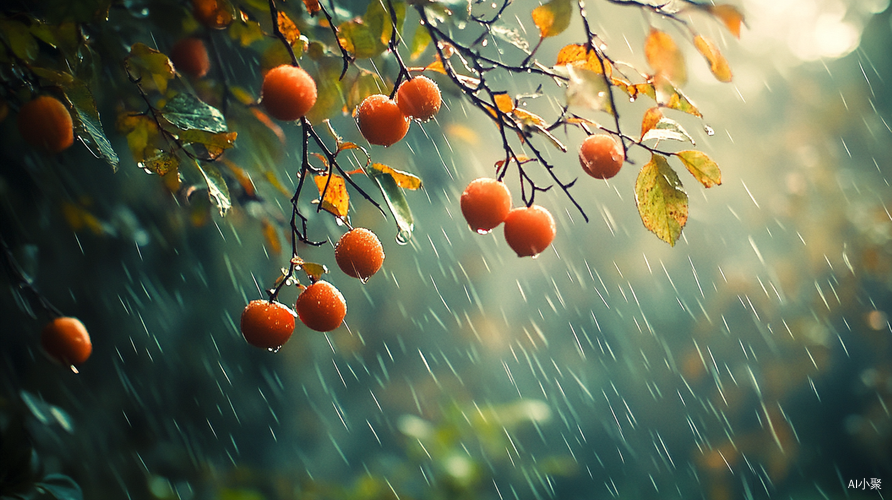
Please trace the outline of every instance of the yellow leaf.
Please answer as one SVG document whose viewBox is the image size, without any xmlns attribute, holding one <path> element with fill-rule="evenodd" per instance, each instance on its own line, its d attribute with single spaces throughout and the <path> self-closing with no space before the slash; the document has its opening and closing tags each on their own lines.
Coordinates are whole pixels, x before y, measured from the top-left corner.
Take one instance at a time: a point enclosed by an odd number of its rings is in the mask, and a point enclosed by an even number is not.
<svg viewBox="0 0 892 500">
<path fill-rule="evenodd" d="M 271 252 L 277 255 L 281 252 L 282 246 L 278 236 L 276 226 L 271 223 L 268 218 L 263 218 L 261 222 L 262 229 L 262 233 Z"/>
<path fill-rule="evenodd" d="M 701 35 L 697 35 L 694 39 L 695 48 L 707 59 L 710 64 L 710 68 L 717 80 L 726 83 L 732 81 L 732 73 L 727 61 L 713 42 Z"/>
<path fill-rule="evenodd" d="M 386 165 L 378 163 L 374 163 L 367 168 L 369 168 L 375 171 L 372 175 L 379 174 L 390 174 L 398 186 L 403 189 L 416 190 L 422 187 L 422 180 L 418 177 L 410 173 L 394 169 Z"/>
<path fill-rule="evenodd" d="M 289 43 L 291 46 L 295 45 L 300 38 L 300 31 L 293 21 L 282 11 L 278 11 L 277 22 L 279 30 Z"/>
<path fill-rule="evenodd" d="M 505 92 L 499 92 L 495 93 L 493 97 L 494 103 L 499 110 L 505 113 L 511 113 L 515 108 L 514 100 Z"/>
<path fill-rule="evenodd" d="M 688 151 L 681 151 L 675 154 L 682 162 L 692 175 L 707 188 L 722 184 L 721 172 L 716 163 L 704 153 L 696 150 L 690 150 Z"/>
<path fill-rule="evenodd" d="M 572 4 L 571 0 L 552 0 L 535 8 L 532 12 L 532 18 L 535 25 L 539 28 L 541 38 L 553 37 L 563 32 L 569 25 L 572 13 Z"/>
<path fill-rule="evenodd" d="M 314 180 L 322 198 L 321 204 L 321 208 L 338 217 L 346 217 L 348 212 L 349 204 L 349 196 L 344 178 L 335 174 L 314 175 Z"/>
<path fill-rule="evenodd" d="M 654 128 L 659 122 L 663 117 L 663 113 L 659 107 L 652 107 L 646 111 L 642 119 L 641 134 L 642 139 L 647 132 Z"/>
<path fill-rule="evenodd" d="M 739 39 L 740 37 L 741 26 L 744 21 L 744 16 L 736 7 L 726 4 L 720 4 L 718 5 L 710 5 L 706 7 L 709 12 L 721 21 L 734 36 Z"/>
<path fill-rule="evenodd" d="M 653 232 L 662 240 L 673 246 L 679 238 L 688 218 L 688 198 L 676 173 L 669 165 L 665 157 L 654 154 L 651 159 L 642 169 L 637 178 L 635 188 L 636 202 L 641 219 L 646 228 Z"/>
<path fill-rule="evenodd" d="M 589 48 L 584 44 L 569 44 L 560 49 L 557 55 L 557 60 L 555 66 L 562 66 L 567 65 L 580 66 L 596 73 L 603 74 L 605 66 L 594 50 Z M 606 66 L 608 75 L 611 74 L 611 66 Z"/>
<path fill-rule="evenodd" d="M 172 63 L 166 55 L 142 43 L 136 43 L 131 47 L 130 54 L 125 60 L 125 65 L 129 73 L 135 78 L 139 79 L 144 86 L 146 82 L 146 77 L 149 77 L 160 93 L 165 93 L 168 81 L 176 76 L 176 72 Z"/>
<path fill-rule="evenodd" d="M 669 34 L 652 28 L 645 42 L 645 56 L 649 64 L 654 70 L 657 76 L 663 76 L 677 86 L 683 86 L 687 77 L 683 55 Z"/>
</svg>

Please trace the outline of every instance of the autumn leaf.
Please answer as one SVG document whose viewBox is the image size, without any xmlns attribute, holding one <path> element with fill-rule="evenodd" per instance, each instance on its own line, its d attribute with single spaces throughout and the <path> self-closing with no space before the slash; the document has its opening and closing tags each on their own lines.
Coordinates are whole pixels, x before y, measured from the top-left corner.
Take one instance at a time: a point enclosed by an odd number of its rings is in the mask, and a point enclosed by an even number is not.
<svg viewBox="0 0 892 500">
<path fill-rule="evenodd" d="M 721 172 L 716 163 L 704 153 L 696 150 L 688 150 L 676 153 L 676 156 L 680 159 L 687 169 L 704 187 L 709 188 L 722 183 Z"/>
<path fill-rule="evenodd" d="M 688 198 L 676 173 L 669 165 L 665 157 L 654 153 L 651 159 L 641 170 L 637 178 L 635 188 L 636 202 L 641 219 L 645 227 L 654 233 L 662 240 L 673 246 L 679 238 L 688 218 Z"/>
<path fill-rule="evenodd" d="M 717 80 L 727 83 L 732 80 L 732 73 L 727 61 L 713 42 L 701 35 L 697 35 L 694 39 L 694 44 L 697 49 L 707 60 L 710 64 L 710 69 Z"/>
<path fill-rule="evenodd" d="M 302 0 L 309 14 L 312 16 L 319 12 L 321 9 L 321 7 L 318 0 Z"/>
<path fill-rule="evenodd" d="M 515 108 L 514 99 L 506 92 L 498 92 L 493 94 L 493 99 L 494 103 L 498 109 L 504 113 L 508 113 L 512 112 Z"/>
<path fill-rule="evenodd" d="M 295 45 L 299 40 L 301 35 L 300 31 L 293 21 L 282 11 L 278 11 L 277 22 L 278 28 L 290 45 Z"/>
<path fill-rule="evenodd" d="M 661 75 L 677 86 L 683 86 L 687 78 L 684 59 L 682 54 L 672 38 L 668 33 L 652 28 L 645 42 L 645 56 L 649 64 L 654 70 L 658 76 Z"/>
<path fill-rule="evenodd" d="M 348 212 L 349 204 L 349 196 L 344 178 L 336 174 L 314 175 L 314 180 L 317 187 L 322 198 L 321 203 L 321 208 L 338 217 L 346 217 Z"/>
<path fill-rule="evenodd" d="M 267 218 L 265 216 L 261 221 L 261 230 L 268 247 L 273 254 L 277 255 L 281 253 L 282 247 L 281 241 L 279 240 L 277 227 Z"/>
<path fill-rule="evenodd" d="M 125 66 L 129 74 L 134 78 L 144 83 L 143 81 L 147 76 L 161 94 L 166 92 L 168 82 L 176 76 L 176 72 L 172 63 L 166 55 L 142 43 L 135 43 L 130 50 L 130 54 L 125 60 Z"/>
<path fill-rule="evenodd" d="M 558 52 L 555 66 L 561 66 L 570 65 L 582 67 L 596 73 L 603 74 L 606 68 L 608 77 L 611 73 L 611 66 L 606 66 L 595 51 L 584 44 L 570 44 L 565 46 Z"/>
<path fill-rule="evenodd" d="M 206 182 L 208 189 L 208 199 L 215 204 L 218 209 L 221 216 L 224 216 L 231 207 L 231 201 L 229 189 L 222 175 L 213 163 L 202 165 L 196 160 L 194 164 Z"/>
<path fill-rule="evenodd" d="M 572 5 L 571 0 L 552 0 L 535 8 L 532 12 L 532 17 L 534 24 L 540 29 L 540 38 L 546 38 L 558 35 L 564 31 L 569 25 L 572 13 Z"/>
<path fill-rule="evenodd" d="M 386 165 L 378 163 L 373 163 L 367 168 L 373 171 L 369 174 L 374 177 L 375 176 L 383 174 L 389 174 L 400 188 L 412 190 L 416 190 L 422 187 L 422 180 L 418 177 L 410 173 L 394 169 Z"/>
<path fill-rule="evenodd" d="M 741 26 L 744 22 L 744 16 L 736 7 L 726 4 L 720 4 L 718 5 L 707 5 L 706 8 L 711 14 L 721 21 L 734 36 L 739 39 L 740 37 Z"/>
<path fill-rule="evenodd" d="M 694 140 L 686 131 L 681 124 L 674 120 L 662 116 L 641 138 L 641 142 L 652 140 L 674 140 L 694 144 Z"/>
<path fill-rule="evenodd" d="M 647 110 L 642 117 L 641 132 L 642 141 L 647 132 L 654 128 L 663 117 L 663 113 L 659 107 L 652 107 Z"/>
</svg>

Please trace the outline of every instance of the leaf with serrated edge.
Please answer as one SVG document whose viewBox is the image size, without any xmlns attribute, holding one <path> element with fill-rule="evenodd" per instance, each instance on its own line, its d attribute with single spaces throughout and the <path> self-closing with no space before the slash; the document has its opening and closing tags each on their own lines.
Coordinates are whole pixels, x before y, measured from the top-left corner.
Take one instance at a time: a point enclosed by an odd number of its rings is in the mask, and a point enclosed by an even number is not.
<svg viewBox="0 0 892 500">
<path fill-rule="evenodd" d="M 717 164 L 703 152 L 695 150 L 687 150 L 676 153 L 676 155 L 682 162 L 690 173 L 707 188 L 722 184 L 721 172 Z"/>
<path fill-rule="evenodd" d="M 637 178 L 635 186 L 636 202 L 641 219 L 645 227 L 654 233 L 662 240 L 673 246 L 679 238 L 688 218 L 688 198 L 676 173 L 669 165 L 665 157 L 654 154 L 651 159 L 641 170 Z"/>
<path fill-rule="evenodd" d="M 389 174 L 400 188 L 414 190 L 420 189 L 422 186 L 422 180 L 418 177 L 410 173 L 395 169 L 380 163 L 374 163 L 367 167 L 371 171 L 369 175 L 374 176 L 384 174 Z"/>
<path fill-rule="evenodd" d="M 722 82 L 727 83 L 732 81 L 732 73 L 729 65 L 726 59 L 712 41 L 706 38 L 701 35 L 697 35 L 694 39 L 694 44 L 697 49 L 707 60 L 710 64 L 710 69 L 716 79 Z"/>
<path fill-rule="evenodd" d="M 569 25 L 572 14 L 572 4 L 570 0 L 552 0 L 535 8 L 531 13 L 534 24 L 539 28 L 541 38 L 553 37 L 563 32 Z"/>
</svg>

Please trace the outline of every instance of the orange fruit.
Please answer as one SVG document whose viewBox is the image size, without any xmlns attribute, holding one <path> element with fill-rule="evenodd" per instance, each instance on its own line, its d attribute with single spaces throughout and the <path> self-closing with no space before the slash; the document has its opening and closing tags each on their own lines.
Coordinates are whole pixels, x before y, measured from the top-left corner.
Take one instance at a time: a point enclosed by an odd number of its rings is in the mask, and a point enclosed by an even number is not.
<svg viewBox="0 0 892 500">
<path fill-rule="evenodd" d="M 22 106 L 18 114 L 17 123 L 19 131 L 24 140 L 35 148 L 54 153 L 59 153 L 72 145 L 74 138 L 72 118 L 66 106 L 56 98 L 47 95 L 43 95 L 35 98 Z"/>
<path fill-rule="evenodd" d="M 53 359 L 66 366 L 75 366 L 84 363 L 92 353 L 92 344 L 88 332 L 81 321 L 72 317 L 59 317 L 49 322 L 43 329 L 41 333 L 41 345 L 44 351 Z"/>
<path fill-rule="evenodd" d="M 365 228 L 355 228 L 341 236 L 335 248 L 335 259 L 342 271 L 348 275 L 366 281 L 379 270 L 383 263 L 385 255 L 381 244 L 375 233 Z"/>
<path fill-rule="evenodd" d="M 507 187 L 504 183 L 492 178 L 478 178 L 469 184 L 460 197 L 460 208 L 471 229 L 481 234 L 485 234 L 503 222 L 511 209 L 511 196 Z"/>
<path fill-rule="evenodd" d="M 579 147 L 579 161 L 584 171 L 592 177 L 600 179 L 609 179 L 616 175 L 622 167 L 625 159 L 622 147 L 614 138 L 606 134 L 597 134 L 588 136 Z"/>
<path fill-rule="evenodd" d="M 427 121 L 437 114 L 441 105 L 441 96 L 440 91 L 436 83 L 424 76 L 417 76 L 402 83 L 397 91 L 396 100 L 397 105 L 405 116 L 422 121 Z"/>
<path fill-rule="evenodd" d="M 389 146 L 401 140 L 409 130 L 409 120 L 402 112 L 394 100 L 382 94 L 374 94 L 365 98 L 357 108 L 354 114 L 361 133 L 368 143 L 385 146 Z"/>
<path fill-rule="evenodd" d="M 208 52 L 203 40 L 193 37 L 181 39 L 171 47 L 170 58 L 177 70 L 181 73 L 189 76 L 193 78 L 200 78 L 206 75 L 210 68 L 210 62 Z"/>
<path fill-rule="evenodd" d="M 241 331 L 245 339 L 250 345 L 271 350 L 277 350 L 289 340 L 295 328 L 295 322 L 294 313 L 286 306 L 278 302 L 258 299 L 250 302 L 242 312 L 240 326 Z"/>
<path fill-rule="evenodd" d="M 331 331 L 339 327 L 346 314 L 346 302 L 340 291 L 329 282 L 320 280 L 305 288 L 297 298 L 295 306 L 300 320 L 308 327 L 316 331 L 325 332 Z"/>
<path fill-rule="evenodd" d="M 548 247 L 554 239 L 556 234 L 556 227 L 554 219 L 548 210 L 538 205 L 533 205 L 529 207 L 514 208 L 505 219 L 504 235 L 509 246 L 516 252 L 519 257 L 536 256 Z"/>
<path fill-rule="evenodd" d="M 233 19 L 233 13 L 230 6 L 226 0 L 193 0 L 192 4 L 193 10 L 193 16 L 203 25 L 212 29 L 224 29 L 232 23 Z"/>
<path fill-rule="evenodd" d="M 310 110 L 317 100 L 317 89 L 316 84 L 312 77 L 303 69 L 292 65 L 280 65 L 270 70 L 264 77 L 261 93 L 261 102 L 269 115 L 283 121 L 293 121 L 301 118 Z"/>
</svg>

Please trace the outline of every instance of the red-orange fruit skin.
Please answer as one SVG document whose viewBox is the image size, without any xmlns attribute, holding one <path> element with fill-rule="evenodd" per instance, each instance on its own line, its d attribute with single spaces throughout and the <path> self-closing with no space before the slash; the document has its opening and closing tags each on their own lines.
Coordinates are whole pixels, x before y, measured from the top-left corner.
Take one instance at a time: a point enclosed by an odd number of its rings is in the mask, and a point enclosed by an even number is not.
<svg viewBox="0 0 892 500">
<path fill-rule="evenodd" d="M 556 226 L 552 215 L 543 207 L 536 205 L 528 207 L 515 208 L 510 212 L 505 220 L 504 233 L 508 245 L 516 252 L 519 257 L 536 256 L 547 248 L 553 241 L 556 235 Z"/>
<path fill-rule="evenodd" d="M 439 88 L 436 83 L 424 76 L 416 76 L 410 80 L 404 81 L 399 88 L 395 99 L 398 106 L 405 116 L 422 121 L 427 121 L 434 117 L 438 112 L 440 108 L 442 100 Z"/>
<path fill-rule="evenodd" d="M 44 351 L 53 359 L 66 366 L 76 366 L 85 362 L 90 356 L 92 352 L 92 345 L 90 337 L 85 327 L 81 321 L 72 317 L 59 317 L 49 322 L 43 329 L 41 333 L 41 345 Z"/>
<path fill-rule="evenodd" d="M 346 315 L 346 301 L 338 289 L 328 282 L 320 280 L 307 287 L 301 292 L 296 301 L 295 308 L 301 321 L 308 327 L 316 331 L 323 332 L 331 331 L 339 327 Z"/>
<path fill-rule="evenodd" d="M 193 78 L 202 78 L 207 74 L 210 68 L 210 61 L 207 49 L 202 39 L 189 37 L 179 40 L 171 49 L 170 58 L 176 69 L 178 71 Z"/>
<path fill-rule="evenodd" d="M 72 145 L 74 140 L 73 122 L 68 110 L 62 102 L 51 96 L 44 95 L 37 97 L 23 105 L 18 114 L 17 125 L 20 133 L 24 140 L 35 148 L 53 153 L 59 153 Z"/>
<path fill-rule="evenodd" d="M 579 161 L 584 171 L 592 177 L 600 179 L 608 179 L 614 177 L 620 170 L 625 160 L 623 149 L 611 136 L 604 134 L 595 134 L 587 137 L 580 146 L 579 153 Z"/>
<path fill-rule="evenodd" d="M 317 98 L 317 86 L 312 77 L 304 70 L 295 66 L 287 65 L 280 65 L 270 70 L 264 77 L 261 92 L 261 102 L 268 114 L 281 121 L 293 121 L 305 116 L 315 103 Z"/>
<path fill-rule="evenodd" d="M 385 257 L 383 247 L 375 233 L 365 228 L 355 228 L 341 236 L 335 248 L 335 259 L 342 271 L 349 276 L 363 280 L 367 280 L 381 268 Z"/>
<path fill-rule="evenodd" d="M 360 132 L 369 143 L 384 146 L 390 146 L 402 139 L 408 133 L 410 121 L 402 112 L 396 103 L 387 96 L 380 94 L 374 94 L 365 98 L 357 108 L 355 116 Z"/>
<path fill-rule="evenodd" d="M 504 183 L 492 178 L 479 178 L 471 181 L 462 194 L 460 200 L 461 211 L 470 228 L 479 233 L 489 232 L 503 222 L 511 210 L 511 194 L 507 187 Z"/>
<path fill-rule="evenodd" d="M 272 350 L 277 350 L 289 340 L 295 328 L 295 318 L 291 311 L 281 303 L 258 299 L 250 302 L 243 311 L 240 323 L 240 329 L 247 343 L 256 347 Z"/>
</svg>

